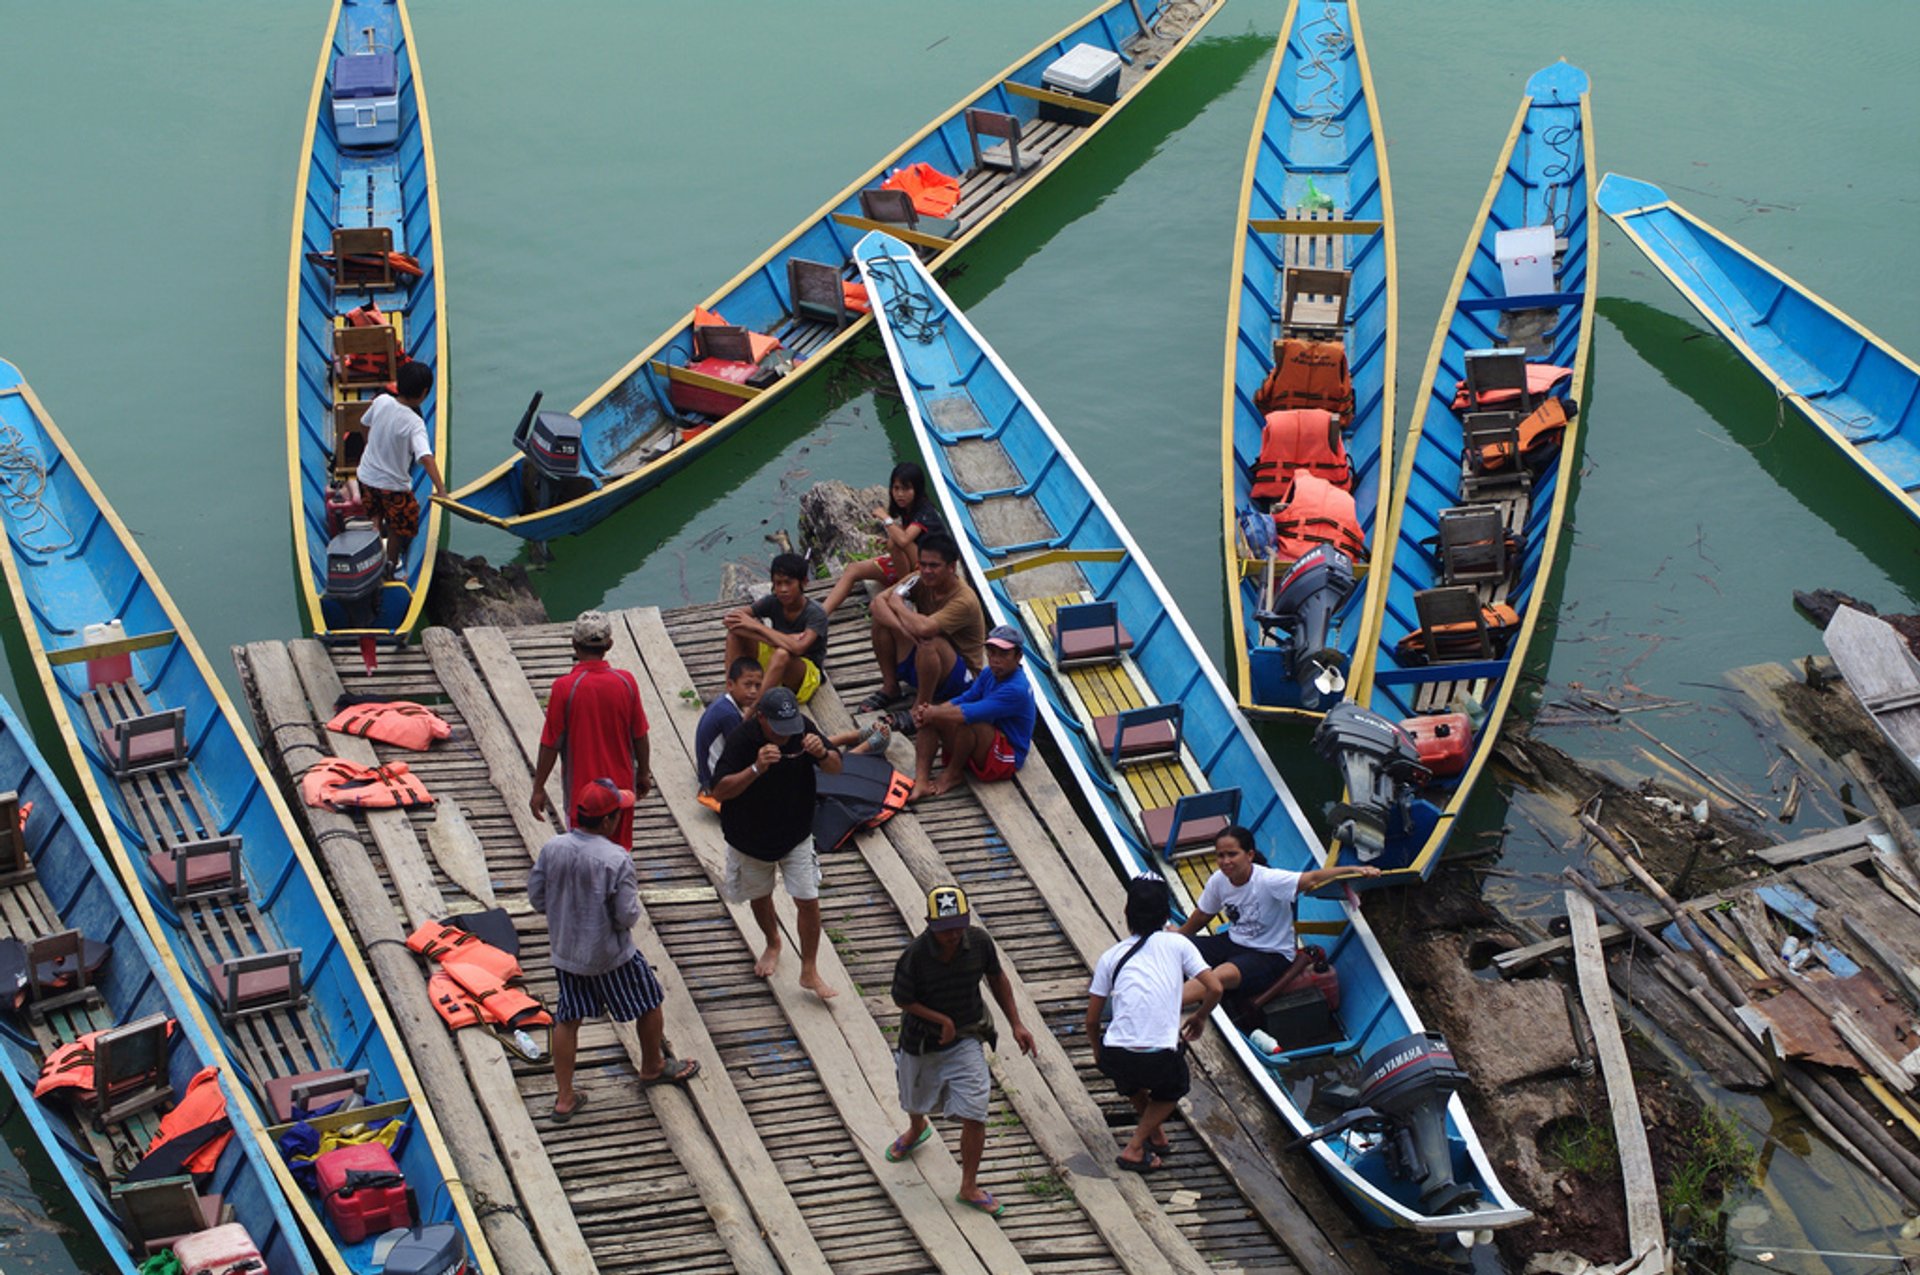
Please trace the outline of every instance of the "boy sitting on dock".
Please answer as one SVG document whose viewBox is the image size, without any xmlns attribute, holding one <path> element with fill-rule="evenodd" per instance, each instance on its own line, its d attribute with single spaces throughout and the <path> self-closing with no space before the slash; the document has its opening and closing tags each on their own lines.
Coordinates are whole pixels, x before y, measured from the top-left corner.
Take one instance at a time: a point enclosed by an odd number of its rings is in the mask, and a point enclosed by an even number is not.
<svg viewBox="0 0 1920 1275">
<path fill-rule="evenodd" d="M 776 554 L 771 564 L 771 592 L 748 606 L 729 610 L 721 620 L 727 632 L 725 657 L 729 664 L 749 656 L 762 665 L 764 686 L 791 689 L 800 703 L 807 702 L 819 685 L 827 647 L 828 615 L 818 602 L 806 597 L 807 560 L 797 553 Z"/>
<path fill-rule="evenodd" d="M 762 690 L 764 669 L 758 660 L 750 656 L 742 656 L 731 660 L 728 665 L 724 692 L 706 707 L 695 730 L 695 757 L 700 796 L 704 804 L 717 811 L 720 803 L 712 799 L 713 769 L 730 734 L 741 725 L 757 704 Z"/>
<path fill-rule="evenodd" d="M 951 700 L 965 689 L 982 662 L 986 626 L 979 599 L 960 574 L 958 544 L 946 532 L 928 532 L 919 539 L 918 572 L 900 585 L 876 595 L 870 608 L 872 641 L 883 684 L 859 704 L 859 712 L 876 712 L 891 706 L 901 695 L 903 685 L 913 691 L 915 707 Z M 909 732 L 918 728 L 907 713 L 896 714 L 893 728 Z"/>
<path fill-rule="evenodd" d="M 995 626 L 985 640 L 985 667 L 957 697 L 943 704 L 918 705 L 912 711 L 912 719 L 921 730 L 916 741 L 916 771 L 912 795 L 939 795 L 955 787 L 964 771 L 983 783 L 1010 779 L 1022 765 L 1030 749 L 1036 718 L 1034 689 L 1022 665 L 1024 638 L 1020 629 L 1011 625 Z M 944 754 L 944 768 L 937 781 L 931 777 L 936 753 Z"/>
</svg>

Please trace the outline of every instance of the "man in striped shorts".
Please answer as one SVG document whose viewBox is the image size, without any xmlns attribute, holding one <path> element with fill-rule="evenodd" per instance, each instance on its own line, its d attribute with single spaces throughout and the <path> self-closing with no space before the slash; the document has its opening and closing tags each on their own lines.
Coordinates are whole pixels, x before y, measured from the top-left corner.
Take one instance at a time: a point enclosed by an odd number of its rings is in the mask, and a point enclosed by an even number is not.
<svg viewBox="0 0 1920 1275">
<path fill-rule="evenodd" d="M 608 839 L 625 812 L 633 807 L 634 794 L 603 777 L 583 783 L 574 797 L 573 829 L 545 843 L 528 878 L 529 904 L 546 915 L 559 991 L 551 1042 L 557 1092 L 551 1118 L 555 1124 L 567 1124 L 590 1097 L 572 1086 L 580 1021 L 603 1015 L 618 1022 L 636 1022 L 642 1054 L 640 1077 L 643 1086 L 660 1083 L 685 1084 L 699 1072 L 699 1061 L 675 1059 L 663 1047 L 663 993 L 652 969 L 631 942 L 631 930 L 642 914 L 630 854 Z"/>
</svg>

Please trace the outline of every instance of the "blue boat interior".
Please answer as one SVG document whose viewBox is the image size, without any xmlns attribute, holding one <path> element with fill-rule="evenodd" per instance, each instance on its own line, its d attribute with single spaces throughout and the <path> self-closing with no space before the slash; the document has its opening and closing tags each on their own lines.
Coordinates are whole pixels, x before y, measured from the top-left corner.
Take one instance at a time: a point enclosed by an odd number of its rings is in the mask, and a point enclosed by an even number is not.
<svg viewBox="0 0 1920 1275">
<path fill-rule="evenodd" d="M 144 1254 L 145 1240 L 117 1205 L 112 1189 L 143 1156 L 158 1131 L 159 1118 L 203 1068 L 220 1064 L 218 1056 L 185 1013 L 155 951 L 114 874 L 12 710 L 0 700 L 0 812 L 18 823 L 0 834 L 0 907 L 7 941 L 27 945 L 69 930 L 107 950 L 106 961 L 89 978 L 91 996 L 69 985 L 41 1005 L 9 1002 L 0 1012 L 0 1050 L 7 1083 L 75 1202 L 107 1246 L 116 1271 L 130 1275 Z M 152 1061 L 164 1068 L 155 1085 L 128 1078 L 133 1098 L 113 1098 L 114 1107 L 135 1107 L 150 1097 L 164 1100 L 103 1122 L 99 1102 L 59 1088 L 38 1099 L 33 1091 L 52 1050 L 89 1033 L 136 1025 L 157 1016 L 174 1022 L 167 1052 Z M 193 1183 L 193 1194 L 220 1197 L 260 1250 L 270 1272 L 289 1275 L 313 1269 L 312 1259 L 257 1143 L 245 1134 L 228 1141 L 212 1168 Z"/>
<path fill-rule="evenodd" d="M 344 0 L 320 97 L 301 213 L 301 254 L 298 270 L 297 335 L 293 357 L 299 509 L 305 564 L 322 611 L 312 619 L 317 632 L 395 632 L 404 624 L 433 548 L 425 534 L 414 536 L 403 577 L 382 585 L 371 615 L 355 614 L 327 595 L 327 546 L 347 518 L 364 515 L 340 490 L 358 462 L 364 407 L 391 379 L 401 357 L 434 363 L 440 322 L 426 143 L 404 28 L 392 0 Z M 420 408 L 430 441 L 443 453 L 442 396 L 437 383 Z M 432 485 L 423 471 L 413 472 L 413 493 L 427 511 Z M 382 259 L 382 249 L 411 258 L 420 272 L 416 277 Z M 353 353 L 342 352 L 338 340 L 353 342 Z M 392 361 L 383 350 L 391 332 Z"/>
<path fill-rule="evenodd" d="M 1383 444 L 1391 427 L 1388 368 L 1391 275 L 1381 154 L 1349 8 L 1343 3 L 1297 6 L 1295 26 L 1284 35 L 1272 96 L 1265 104 L 1244 221 L 1237 332 L 1233 355 L 1233 506 L 1237 529 L 1284 509 L 1288 496 L 1255 495 L 1269 410 L 1328 409 L 1339 419 L 1356 527 L 1371 548 L 1384 484 L 1391 484 Z M 1286 633 L 1259 622 L 1295 553 L 1268 552 L 1241 533 L 1229 547 L 1229 588 L 1235 590 L 1250 685 L 1240 687 L 1242 702 L 1266 708 L 1319 710 L 1319 695 L 1296 682 Z M 1345 357 L 1345 383 L 1273 392 L 1275 408 L 1262 406 L 1262 390 L 1284 352 L 1286 340 L 1336 343 Z M 1365 585 L 1352 590 L 1330 618 L 1326 645 L 1351 661 L 1363 627 Z M 1289 270 L 1296 289 L 1323 287 L 1309 272 L 1328 271 L 1346 275 L 1337 305 L 1322 292 L 1303 292 L 1288 306 Z M 1347 223 L 1344 232 L 1323 231 L 1320 223 Z M 1297 456 L 1276 441 L 1275 456 Z"/>
<path fill-rule="evenodd" d="M 17 496 L 4 509 L 11 562 L 55 689 L 53 710 L 63 717 L 105 806 L 107 847 L 125 880 L 137 881 L 159 927 L 153 938 L 167 946 L 209 1023 L 219 1023 L 231 1077 L 271 1125 L 268 1083 L 330 1069 L 366 1072 L 365 1103 L 405 1117 L 412 1106 L 390 1042 L 370 1011 L 368 996 L 319 900 L 320 884 L 295 849 L 297 835 L 268 794 L 268 780 L 204 663 L 100 503 L 64 440 L 19 392 L 18 371 L 0 362 L 0 425 L 18 432 L 21 464 L 7 475 Z M 441 1169 L 426 1138 L 406 1136 L 394 1152 L 429 1221 L 456 1221 Z M 203 849 L 208 842 L 234 846 L 240 875 L 178 899 L 179 872 L 166 876 L 186 848 Z M 298 957 L 237 982 L 226 963 L 289 952 Z M 371 1240 L 349 1246 L 330 1236 L 356 1270 L 371 1269 Z M 105 658 L 87 658 L 90 651 L 117 643 L 138 648 Z"/>
<path fill-rule="evenodd" d="M 1301 872 L 1319 867 L 1322 856 L 1293 800 L 1165 589 L 1050 422 L 950 303 L 906 245 L 876 232 L 855 250 L 949 522 L 980 579 L 993 623 L 1017 623 L 1026 630 L 1029 670 L 1085 791 L 1100 801 L 1113 856 L 1129 875 L 1153 869 L 1168 879 L 1182 908 L 1190 905 L 1215 867 L 1213 836 L 1230 823 L 1247 827 L 1270 865 Z M 1301 942 L 1323 945 L 1339 976 L 1341 998 L 1333 1033 L 1262 1049 L 1231 1027 L 1276 1106 L 1302 1133 L 1312 1126 L 1293 1089 L 1306 1076 L 1352 1080 L 1363 1058 L 1417 1029 L 1384 957 L 1345 898 L 1301 897 L 1296 912 Z M 1347 1133 L 1314 1144 L 1364 1212 L 1379 1217 L 1382 1198 L 1417 1211 L 1418 1188 L 1392 1179 L 1375 1138 Z M 1466 1153 L 1455 1106 L 1450 1133 L 1467 1182 L 1481 1179 Z M 1083 622 L 1072 608 L 1092 608 Z"/>
</svg>

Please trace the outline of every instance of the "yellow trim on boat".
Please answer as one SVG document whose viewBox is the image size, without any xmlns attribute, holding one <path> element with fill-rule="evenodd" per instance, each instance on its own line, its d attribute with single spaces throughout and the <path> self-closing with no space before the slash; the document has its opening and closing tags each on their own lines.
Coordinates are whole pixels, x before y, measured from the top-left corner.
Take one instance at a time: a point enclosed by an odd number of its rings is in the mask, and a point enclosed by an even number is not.
<svg viewBox="0 0 1920 1275">
<path fill-rule="evenodd" d="M 1009 95 L 1023 97 L 1040 102 L 1097 116 L 1105 114 L 1110 108 L 1107 104 L 1095 102 L 1068 94 L 1028 85 L 1007 79 L 1000 85 Z"/>
<path fill-rule="evenodd" d="M 869 231 L 880 231 L 911 245 L 928 247 L 941 250 L 951 247 L 955 241 L 898 225 L 851 214 L 835 212 L 832 216 L 833 222 L 853 228 Z"/>
<path fill-rule="evenodd" d="M 703 302 L 704 308 L 715 309 L 737 286 L 769 265 L 796 240 L 881 175 L 920 142 L 1031 61 L 1127 0 L 1109 0 L 1042 42 L 941 113 L 786 234 Z M 509 530 L 522 523 L 548 518 L 647 478 L 658 465 L 686 463 L 690 451 L 713 446 L 754 414 L 776 402 L 804 377 L 785 376 L 751 405 L 665 456 L 628 473 L 588 495 L 537 512 L 500 519 L 479 515 L 482 519 Z M 927 265 L 936 275 L 962 250 L 1024 198 L 1037 184 L 1029 181 L 994 206 Z M 571 411 L 581 418 L 638 370 L 648 364 L 681 329 L 677 324 L 632 358 Z M 1210 0 L 1199 19 L 1120 98 L 1122 104 L 1141 94 L 1217 15 L 1225 0 Z M 1047 158 L 1044 169 L 1062 166 L 1116 115 L 1111 110 L 1099 116 Z M 867 332 L 872 316 L 862 314 L 809 356 L 808 364 L 821 364 L 851 340 Z M 451 501 L 468 511 L 461 498 L 499 480 L 517 461 L 511 457 L 452 493 Z"/>
<path fill-rule="evenodd" d="M 451 379 L 446 270 L 443 251 L 444 223 L 440 215 L 436 165 L 427 101 L 410 18 L 406 0 L 394 0 L 406 42 L 420 131 L 429 223 L 432 235 L 432 275 L 434 288 L 436 420 L 433 447 L 444 478 L 451 470 Z M 412 589 L 412 602 L 397 628 L 397 634 L 410 634 L 419 622 L 426 602 L 446 518 L 439 503 L 430 501 L 425 512 L 421 567 Z"/>
<path fill-rule="evenodd" d="M 1279 219 L 1252 219 L 1247 222 L 1248 229 L 1261 234 L 1292 235 L 1331 235 L 1368 236 L 1383 230 L 1383 221 L 1371 221 Z"/>
<path fill-rule="evenodd" d="M 1101 549 L 1061 549 L 1049 550 L 986 568 L 981 574 L 988 580 L 997 580 L 1032 569 L 1053 565 L 1087 562 L 1116 563 L 1124 561 L 1129 555 L 1125 548 L 1105 548 Z"/>
<path fill-rule="evenodd" d="M 671 381 L 697 387 L 748 401 L 755 399 L 767 391 L 762 388 L 749 386 L 699 372 L 687 367 L 667 364 L 656 360 L 649 365 L 655 373 Z"/>
</svg>

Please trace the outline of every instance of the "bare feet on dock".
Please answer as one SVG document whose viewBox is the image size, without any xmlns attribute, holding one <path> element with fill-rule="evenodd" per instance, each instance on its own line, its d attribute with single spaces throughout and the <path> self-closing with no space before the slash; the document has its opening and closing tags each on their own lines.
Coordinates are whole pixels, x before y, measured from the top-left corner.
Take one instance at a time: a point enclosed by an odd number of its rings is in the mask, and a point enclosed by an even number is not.
<svg viewBox="0 0 1920 1275">
<path fill-rule="evenodd" d="M 930 793 L 933 780 L 929 774 L 916 774 L 911 783 L 906 801 L 909 804 Z"/>
<path fill-rule="evenodd" d="M 815 970 L 803 971 L 799 979 L 799 985 L 812 992 L 824 1002 L 837 996 L 837 990 L 825 982 Z"/>
<path fill-rule="evenodd" d="M 770 978 L 777 968 L 781 952 L 781 943 L 770 944 L 756 961 L 754 968 L 755 975 L 760 978 Z"/>
<path fill-rule="evenodd" d="M 962 773 L 960 767 L 951 765 L 941 772 L 939 777 L 925 793 L 929 796 L 939 796 L 951 790 L 959 784 Z"/>
</svg>

